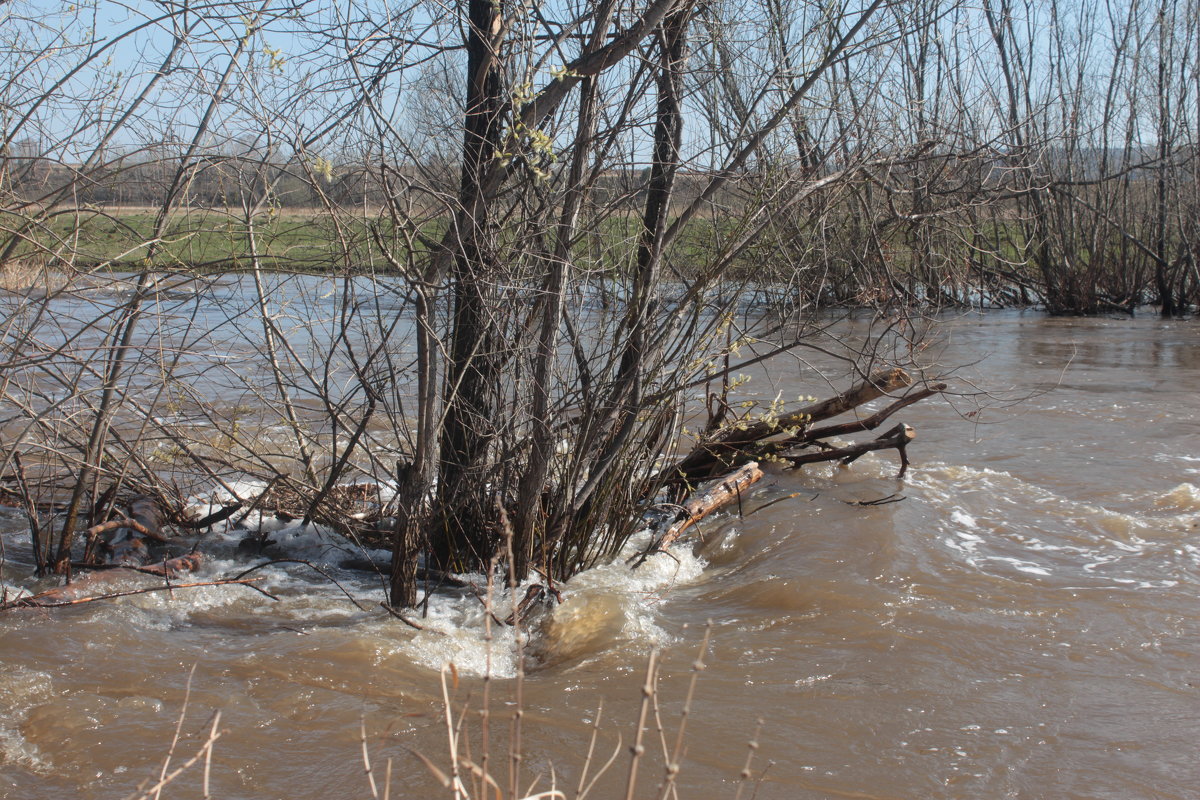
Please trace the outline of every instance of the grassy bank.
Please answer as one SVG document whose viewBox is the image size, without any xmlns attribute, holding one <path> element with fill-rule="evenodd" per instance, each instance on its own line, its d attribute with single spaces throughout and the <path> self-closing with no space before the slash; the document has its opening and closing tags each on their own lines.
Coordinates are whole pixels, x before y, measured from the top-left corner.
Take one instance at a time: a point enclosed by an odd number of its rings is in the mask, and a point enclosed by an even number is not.
<svg viewBox="0 0 1200 800">
<path fill-rule="evenodd" d="M 107 266 L 134 268 L 185 268 L 202 271 L 251 270 L 256 254 L 261 268 L 313 271 L 370 266 L 384 269 L 373 240 L 377 234 L 389 239 L 395 235 L 389 220 L 354 218 L 336 220 L 319 211 L 294 211 L 256 216 L 253 225 L 222 210 L 196 210 L 172 215 L 159 238 L 155 236 L 156 214 L 150 209 L 84 209 L 58 213 L 42 224 L 28 224 L 16 233 L 25 240 L 18 249 L 18 257 L 65 262 L 81 267 Z"/>
</svg>

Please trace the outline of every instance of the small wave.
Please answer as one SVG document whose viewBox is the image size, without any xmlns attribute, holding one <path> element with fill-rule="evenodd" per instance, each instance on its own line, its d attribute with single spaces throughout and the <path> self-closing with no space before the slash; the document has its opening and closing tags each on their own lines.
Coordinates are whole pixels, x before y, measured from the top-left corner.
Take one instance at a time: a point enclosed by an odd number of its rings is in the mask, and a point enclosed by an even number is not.
<svg viewBox="0 0 1200 800">
<path fill-rule="evenodd" d="M 1008 564 L 1018 571 L 1033 575 L 1048 576 L 1052 574 L 1050 570 L 1033 562 L 1010 557 L 994 556 L 988 556 L 985 560 L 993 562 Z"/>
<path fill-rule="evenodd" d="M 640 647 L 663 643 L 669 638 L 658 624 L 658 606 L 667 600 L 672 590 L 695 581 L 704 573 L 704 561 L 683 548 L 669 555 L 654 555 L 635 571 L 626 566 L 626 560 L 648 544 L 647 536 L 633 538 L 622 553 L 610 561 L 578 574 L 562 586 L 564 602 L 529 621 L 525 668 L 535 669 L 587 660 L 627 646 Z M 430 596 L 428 615 L 420 623 L 427 628 L 396 646 L 396 651 L 415 663 L 436 670 L 451 662 L 459 672 L 473 676 L 514 677 L 519 666 L 518 634 L 513 628 L 495 624 L 478 598 L 474 594 Z M 502 619 L 512 610 L 512 597 L 522 598 L 529 583 L 518 586 L 514 595 L 506 589 L 494 591 L 495 616 Z M 464 576 L 483 586 L 484 576 Z"/>
<path fill-rule="evenodd" d="M 1070 581 L 1084 576 L 1113 585 L 1138 585 L 1155 579 L 1148 572 L 1178 547 L 1180 536 L 1194 530 L 1200 517 L 1200 488 L 1184 483 L 1160 497 L 1131 498 L 1130 503 L 1185 512 L 1166 515 L 1151 510 L 1117 511 L 1086 500 L 1076 500 L 1003 471 L 939 464 L 913 470 L 909 481 L 935 509 L 935 526 L 941 534 L 937 540 L 960 560 L 983 573 L 1012 578 L 1022 574 L 1040 578 L 1061 577 Z M 1181 569 L 1191 569 L 1191 563 L 1179 565 Z"/>
<path fill-rule="evenodd" d="M 1181 483 L 1170 491 L 1155 499 L 1155 503 L 1158 507 L 1176 510 L 1183 512 L 1200 512 L 1200 487 L 1190 483 Z"/>
<path fill-rule="evenodd" d="M 27 740 L 21 732 L 20 726 L 32 709 L 50 700 L 53 695 L 52 677 L 49 673 L 29 669 L 19 665 L 10 665 L 0 671 L 0 763 L 14 764 L 41 774 L 53 773 L 53 764 L 42 754 L 37 746 Z"/>
</svg>

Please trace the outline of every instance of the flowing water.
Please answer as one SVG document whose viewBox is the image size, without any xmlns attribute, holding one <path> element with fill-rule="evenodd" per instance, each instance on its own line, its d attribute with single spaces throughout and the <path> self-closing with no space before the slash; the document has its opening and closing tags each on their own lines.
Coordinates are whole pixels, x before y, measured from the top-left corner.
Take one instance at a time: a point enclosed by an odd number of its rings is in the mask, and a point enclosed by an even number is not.
<svg viewBox="0 0 1200 800">
<path fill-rule="evenodd" d="M 601 705 L 593 773 L 621 746 L 592 797 L 623 796 L 647 659 L 662 649 L 657 698 L 664 733 L 650 720 L 636 796 L 653 796 L 662 775 L 662 738 L 671 749 L 706 620 L 713 644 L 696 684 L 678 782 L 684 798 L 733 798 L 748 754 L 754 758 L 742 797 L 779 798 L 1200 798 L 1200 616 L 1200 342 L 1193 323 L 1163 323 L 1151 317 L 1075 320 L 1001 311 L 945 320 L 941 363 L 969 365 L 959 375 L 994 394 L 983 411 L 965 397 L 923 402 L 898 415 L 919 431 L 909 475 L 897 481 L 894 454 L 871 454 L 850 466 L 770 474 L 741 510 L 701 524 L 705 540 L 696 555 L 658 556 L 633 575 L 617 563 L 579 576 L 565 587 L 565 603 L 539 623 L 521 681 L 510 630 L 486 640 L 483 606 L 473 597 L 432 599 L 422 632 L 406 627 L 379 610 L 379 579 L 333 572 L 361 609 L 308 567 L 279 565 L 260 572 L 277 602 L 239 585 L 142 595 L 69 609 L 11 611 L 0 617 L 0 796 L 15 798 L 120 798 L 159 772 L 186 702 L 172 769 L 196 753 L 217 710 L 221 715 L 209 773 L 213 798 L 367 798 L 371 792 L 362 757 L 363 731 L 379 785 L 390 760 L 392 797 L 448 796 L 412 751 L 449 770 L 447 730 L 442 713 L 443 674 L 456 705 L 490 706 L 490 769 L 507 786 L 510 720 L 521 705 L 522 789 L 538 774 L 574 791 Z M 5 581 L 28 586 L 28 536 L 17 513 L 4 509 Z M 765 394 L 826 394 L 791 362 L 779 359 L 756 378 Z M 321 531 L 291 529 L 274 534 L 293 553 L 336 564 L 336 543 Z M 246 564 L 231 534 L 214 536 L 200 579 L 230 574 Z M 482 761 L 484 726 L 474 713 L 464 720 L 460 753 Z M 200 764 L 167 787 L 164 798 L 203 797 Z"/>
</svg>

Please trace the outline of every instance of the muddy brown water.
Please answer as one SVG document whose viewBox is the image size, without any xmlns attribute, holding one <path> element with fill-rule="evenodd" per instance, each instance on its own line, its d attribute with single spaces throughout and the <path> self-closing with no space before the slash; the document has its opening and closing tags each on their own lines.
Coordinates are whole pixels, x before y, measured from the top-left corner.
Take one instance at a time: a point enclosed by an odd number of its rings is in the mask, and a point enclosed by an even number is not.
<svg viewBox="0 0 1200 800">
<path fill-rule="evenodd" d="M 592 797 L 623 796 L 641 687 L 650 650 L 661 647 L 660 735 L 651 717 L 636 796 L 655 797 L 662 774 L 661 738 L 671 747 L 705 621 L 712 620 L 712 649 L 697 682 L 678 780 L 681 798 L 733 798 L 753 738 L 758 744 L 743 797 L 778 798 L 1200 798 L 1200 617 L 1200 338 L 1193 323 L 1163 323 L 1154 318 L 1071 320 L 1004 311 L 945 321 L 943 363 L 971 365 L 960 374 L 1020 403 L 994 404 L 971 418 L 967 400 L 926 402 L 899 415 L 920 432 L 908 477 L 897 482 L 893 454 L 870 455 L 850 467 L 771 475 L 743 510 L 796 494 L 748 516 L 709 521 L 699 556 L 660 557 L 637 577 L 614 565 L 579 576 L 568 588 L 568 601 L 539 626 L 522 683 L 521 784 L 575 790 L 598 708 L 603 707 L 593 771 L 618 750 Z M 119 798 L 158 774 L 187 696 L 175 766 L 194 754 L 216 711 L 221 713 L 210 773 L 213 798 L 370 798 L 361 752 L 363 728 L 379 784 L 391 759 L 391 797 L 446 796 L 412 750 L 449 769 L 447 730 L 441 714 L 442 664 L 456 664 L 455 703 L 491 706 L 490 767 L 507 786 L 509 729 L 519 690 L 510 633 L 485 642 L 480 605 L 471 598 L 433 601 L 424 633 L 397 624 L 378 610 L 379 586 L 368 577 L 341 576 L 363 611 L 318 576 L 280 566 L 265 573 L 278 603 L 240 587 L 196 589 L 52 611 L 23 611 L 0 616 L 0 796 L 11 798 Z M 28 544 L 19 518 L 4 510 L 5 582 L 25 586 Z M 819 393 L 786 361 L 759 377 L 789 395 Z M 196 766 L 167 787 L 164 798 L 202 798 L 203 772 Z M 328 546 L 317 533 L 279 533 L 310 557 Z M 469 714 L 462 735 L 477 763 L 483 747 L 479 717 Z M 242 563 L 230 544 L 201 575 L 227 574 Z M 884 505 L 858 505 L 896 493 L 905 499 Z"/>
</svg>

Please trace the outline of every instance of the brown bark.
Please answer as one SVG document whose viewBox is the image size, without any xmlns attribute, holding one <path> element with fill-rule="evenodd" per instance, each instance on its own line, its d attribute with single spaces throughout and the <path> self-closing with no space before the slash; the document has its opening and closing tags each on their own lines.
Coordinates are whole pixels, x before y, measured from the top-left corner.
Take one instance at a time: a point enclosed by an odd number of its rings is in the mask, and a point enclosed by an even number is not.
<svg viewBox="0 0 1200 800">
<path fill-rule="evenodd" d="M 105 594 L 80 596 L 72 598 L 58 600 L 40 595 L 22 598 L 0 605 L 0 611 L 18 608 L 51 608 L 78 605 L 123 597 L 163 591 L 172 591 L 210 586 L 235 585 L 248 586 L 273 599 L 279 599 L 254 584 L 263 578 L 250 578 L 246 579 L 226 579 L 178 584 L 165 584 L 142 588 Z"/>
<path fill-rule="evenodd" d="M 763 477 L 763 473 L 756 462 L 749 462 L 705 489 L 694 494 L 681 508 L 679 517 L 653 545 L 644 552 L 635 557 L 631 567 L 638 568 L 652 553 L 664 551 L 689 528 L 700 520 L 725 507 L 740 500 L 746 490 Z"/>
<path fill-rule="evenodd" d="M 105 563 L 129 566 L 140 566 L 150 560 L 146 539 L 161 544 L 170 540 L 162 532 L 163 514 L 156 498 L 149 495 L 139 495 L 128 504 L 129 513 L 127 518 L 98 524 L 86 530 L 86 543 L 85 562 L 91 561 L 97 543 L 104 534 L 113 534 L 104 543 Z"/>
<path fill-rule="evenodd" d="M 901 423 L 875 439 L 871 441 L 839 447 L 827 447 L 818 452 L 792 456 L 781 456 L 794 467 L 809 464 L 838 460 L 844 465 L 848 465 L 866 453 L 878 450 L 895 448 L 899 453 L 902 465 L 898 477 L 903 477 L 909 464 L 905 448 L 916 436 L 915 429 L 905 424 Z"/>
<path fill-rule="evenodd" d="M 439 443 L 440 458 L 434 518 L 430 533 L 430 555 L 436 568 L 464 571 L 485 565 L 493 547 L 483 487 L 488 485 L 493 469 L 489 456 L 495 433 L 496 403 L 505 349 L 509 347 L 501 333 L 494 311 L 500 301 L 499 266 L 496 259 L 492 199 L 486 190 L 486 176 L 500 145 L 505 99 L 497 55 L 503 26 L 503 5 L 486 0 L 468 0 L 467 71 L 463 149 L 457 216 L 449 238 L 453 256 L 451 275 L 453 299 L 452 330 L 444 397 L 445 416 Z M 399 575 L 395 593 L 403 606 L 414 591 L 407 585 L 409 575 Z"/>
<path fill-rule="evenodd" d="M 765 458 L 832 437 L 839 437 L 859 432 L 873 430 L 897 412 L 922 400 L 940 393 L 946 389 L 946 384 L 940 383 L 931 385 L 905 396 L 867 418 L 813 429 L 807 429 L 792 437 L 747 447 L 745 451 L 748 457 L 758 459 Z"/>
<path fill-rule="evenodd" d="M 873 430 L 894 413 L 919 401 L 940 393 L 947 388 L 946 384 L 939 383 L 905 396 L 869 417 L 861 420 L 822 427 L 806 431 L 804 440 L 809 441 L 828 438 L 834 436 L 842 436 L 862 431 Z"/>
<path fill-rule="evenodd" d="M 14 600 L 0 608 L 25 607 L 49 607 L 78 604 L 86 602 L 168 588 L 166 586 L 116 592 L 105 592 L 104 588 L 120 574 L 133 571 L 170 579 L 197 569 L 204 559 L 200 553 L 192 553 L 156 564 L 136 567 L 115 565 L 108 569 L 99 569 L 86 573 L 70 584 L 44 591 L 35 595 Z M 215 585 L 226 581 L 218 581 L 199 585 Z M 174 588 L 186 588 L 181 585 Z"/>
<path fill-rule="evenodd" d="M 833 397 L 804 407 L 770 421 L 763 420 L 725 428 L 707 441 L 701 442 L 690 454 L 662 473 L 661 478 L 668 481 L 688 480 L 706 477 L 722 467 L 727 468 L 752 456 L 742 452 L 749 446 L 794 428 L 804 428 L 816 422 L 834 417 L 873 400 L 911 385 L 912 379 L 902 368 L 892 368 L 875 373 L 854 387 Z"/>
</svg>

